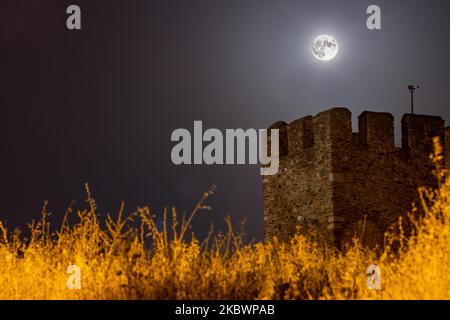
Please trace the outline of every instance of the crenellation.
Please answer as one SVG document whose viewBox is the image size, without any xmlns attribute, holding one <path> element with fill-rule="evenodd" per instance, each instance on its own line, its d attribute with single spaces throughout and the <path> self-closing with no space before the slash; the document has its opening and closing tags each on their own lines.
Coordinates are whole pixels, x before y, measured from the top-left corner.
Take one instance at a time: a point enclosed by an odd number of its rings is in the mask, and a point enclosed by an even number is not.
<svg viewBox="0 0 450 320">
<path fill-rule="evenodd" d="M 330 148 L 332 144 L 335 147 L 346 147 L 351 144 L 352 138 L 351 113 L 347 108 L 334 108 L 329 110 L 319 113 L 314 119 L 317 140 L 318 142 L 323 141 L 322 147 L 323 146 Z"/>
<path fill-rule="evenodd" d="M 313 116 L 309 116 L 296 120 L 289 124 L 288 131 L 288 139 L 290 147 L 290 153 L 293 157 L 297 156 L 301 156 L 303 150 L 310 148 L 314 145 L 314 135 L 312 125 Z"/>
<path fill-rule="evenodd" d="M 432 151 L 432 137 L 438 136 L 442 137 L 444 133 L 444 121 L 441 117 L 424 115 L 405 114 L 402 119 L 402 148 L 412 156 L 427 157 Z"/>
<path fill-rule="evenodd" d="M 288 133 L 288 127 L 287 123 L 282 121 L 279 121 L 270 126 L 268 130 L 278 129 L 279 131 L 279 156 L 280 158 L 284 158 L 288 156 L 289 152 Z M 268 148 L 269 154 L 271 151 L 271 136 L 272 135 L 268 134 Z"/>
<path fill-rule="evenodd" d="M 392 152 L 395 148 L 394 125 L 394 117 L 389 113 L 382 113 L 365 111 L 359 116 L 358 121 L 360 140 L 360 145 L 363 147 L 367 147 L 372 149 L 376 152 Z"/>
<path fill-rule="evenodd" d="M 294 234 L 298 225 L 304 230 L 313 230 L 339 248 L 356 236 L 362 239 L 366 245 L 382 245 L 384 232 L 400 215 L 408 212 L 413 202 L 417 201 L 417 186 L 435 186 L 435 180 L 432 174 L 429 156 L 432 146 L 432 136 L 439 135 L 446 138 L 444 143 L 446 159 L 450 159 L 450 128 L 444 129 L 444 121 L 439 117 L 411 115 L 405 115 L 402 121 L 402 128 L 404 135 L 402 148 L 395 147 L 394 126 L 394 117 L 388 113 L 364 112 L 359 117 L 359 132 L 352 132 L 351 113 L 347 108 L 334 108 L 320 113 L 314 117 L 308 116 L 295 121 L 288 125 L 283 122 L 278 124 L 278 128 L 286 129 L 286 137 L 281 144 L 288 146 L 289 152 L 280 159 L 280 170 L 277 175 L 263 178 L 264 202 L 265 238 L 275 237 L 286 240 Z"/>
</svg>

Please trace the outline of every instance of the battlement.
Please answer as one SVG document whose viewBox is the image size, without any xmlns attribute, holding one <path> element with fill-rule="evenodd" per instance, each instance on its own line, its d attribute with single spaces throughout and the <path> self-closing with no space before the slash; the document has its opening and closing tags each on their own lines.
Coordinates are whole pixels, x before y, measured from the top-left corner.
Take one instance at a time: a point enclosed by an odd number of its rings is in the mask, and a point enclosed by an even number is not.
<svg viewBox="0 0 450 320">
<path fill-rule="evenodd" d="M 394 117 L 389 113 L 380 113 L 364 111 L 359 117 L 358 128 L 359 126 L 359 142 L 361 146 L 372 148 L 380 152 L 392 152 L 395 148 L 394 125 Z"/>
<path fill-rule="evenodd" d="M 270 126 L 269 129 L 270 130 L 274 129 L 279 130 L 279 157 L 282 158 L 288 156 L 288 150 L 289 150 L 287 134 L 288 136 L 288 125 L 287 123 L 283 121 L 279 121 Z M 269 152 L 271 152 L 271 135 L 268 135 L 267 146 Z"/>
<path fill-rule="evenodd" d="M 420 155 L 426 155 L 432 153 L 432 144 L 430 143 L 432 138 L 438 136 L 443 140 L 444 136 L 444 121 L 441 117 L 433 116 L 409 114 L 405 114 L 402 119 L 402 148 L 411 154 Z"/>
<path fill-rule="evenodd" d="M 315 116 L 307 116 L 289 123 L 277 122 L 269 129 L 280 129 L 280 169 L 277 175 L 267 177 L 263 179 L 265 235 L 267 239 L 273 236 L 286 240 L 295 233 L 296 228 L 299 224 L 303 229 L 313 229 L 319 234 L 339 246 L 364 233 L 363 242 L 372 245 L 382 243 L 384 233 L 390 224 L 396 221 L 400 215 L 409 212 L 412 203 L 417 201 L 417 187 L 422 186 L 434 186 L 436 182 L 432 174 L 432 165 L 429 156 L 432 151 L 432 137 L 439 136 L 443 142 L 445 162 L 450 166 L 450 127 L 444 130 L 444 121 L 441 117 L 422 115 L 405 114 L 401 122 L 402 147 L 395 147 L 394 117 L 389 113 L 364 111 L 358 118 L 358 132 L 352 132 L 352 113 L 346 108 L 333 108 L 320 113 Z"/>
<path fill-rule="evenodd" d="M 394 116 L 389 113 L 364 111 L 358 118 L 358 132 L 352 132 L 351 112 L 346 108 L 333 108 L 320 113 L 315 116 L 307 116 L 296 120 L 288 124 L 282 121 L 277 122 L 268 129 L 280 129 L 280 153 L 282 157 L 299 157 L 304 150 L 312 148 L 318 149 L 343 148 L 356 147 L 362 149 L 369 149 L 376 153 L 387 153 L 395 151 Z M 401 149 L 411 155 L 417 155 L 426 152 L 430 153 L 430 143 L 433 137 L 438 136 L 444 138 L 446 131 L 450 136 L 450 128 L 444 129 L 444 121 L 441 117 L 424 115 L 405 114 L 401 120 L 402 132 L 402 145 Z"/>
</svg>

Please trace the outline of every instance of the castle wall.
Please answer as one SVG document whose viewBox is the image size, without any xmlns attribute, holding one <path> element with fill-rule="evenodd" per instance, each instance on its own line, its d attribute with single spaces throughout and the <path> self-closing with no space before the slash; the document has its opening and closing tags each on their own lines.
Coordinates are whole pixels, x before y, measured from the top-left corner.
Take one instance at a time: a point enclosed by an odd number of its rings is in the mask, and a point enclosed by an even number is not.
<svg viewBox="0 0 450 320">
<path fill-rule="evenodd" d="M 288 125 L 278 123 L 274 128 L 280 129 L 280 145 L 287 146 L 287 152 L 279 152 L 285 155 L 280 158 L 280 169 L 278 174 L 274 176 L 267 176 L 263 178 L 263 188 L 265 212 L 264 218 L 265 222 L 265 238 L 276 236 L 280 239 L 286 240 L 294 234 L 298 225 L 306 229 L 313 229 L 328 238 L 333 238 L 333 232 L 328 226 L 333 219 L 333 178 L 332 174 L 333 160 L 333 145 L 340 145 L 351 142 L 351 122 L 346 130 L 350 133 L 344 141 L 340 131 L 341 117 L 350 119 L 350 113 L 345 109 L 333 109 L 322 113 L 313 118 L 309 116 L 295 121 Z"/>
<path fill-rule="evenodd" d="M 417 201 L 417 188 L 422 185 L 433 186 L 435 181 L 431 173 L 432 167 L 429 158 L 432 137 L 444 134 L 444 121 L 439 117 L 412 115 L 405 115 L 402 121 L 403 143 L 402 148 L 396 148 L 394 142 L 394 117 L 387 113 L 364 112 L 359 118 L 359 133 L 352 133 L 351 112 L 344 108 L 336 108 L 321 113 L 314 117 L 303 118 L 289 124 L 283 123 L 282 143 L 285 149 L 280 164 L 280 173 L 275 176 L 265 177 L 263 182 L 264 202 L 265 235 L 266 239 L 276 236 L 281 239 L 286 240 L 294 234 L 298 224 L 304 230 L 313 229 L 328 240 L 339 246 L 350 241 L 355 235 L 367 245 L 382 244 L 384 231 L 401 215 L 411 210 L 412 202 Z M 450 136 L 450 129 L 445 134 Z"/>
</svg>

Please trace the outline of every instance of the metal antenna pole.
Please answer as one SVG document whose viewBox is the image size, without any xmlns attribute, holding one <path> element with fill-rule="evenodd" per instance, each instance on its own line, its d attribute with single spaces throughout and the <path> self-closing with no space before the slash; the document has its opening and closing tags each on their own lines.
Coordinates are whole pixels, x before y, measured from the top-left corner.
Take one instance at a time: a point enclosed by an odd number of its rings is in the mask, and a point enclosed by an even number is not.
<svg viewBox="0 0 450 320">
<path fill-rule="evenodd" d="M 413 85 L 409 85 L 408 88 L 410 90 L 411 96 L 411 114 L 414 114 L 414 94 L 415 90 L 419 88 L 419 86 Z"/>
</svg>

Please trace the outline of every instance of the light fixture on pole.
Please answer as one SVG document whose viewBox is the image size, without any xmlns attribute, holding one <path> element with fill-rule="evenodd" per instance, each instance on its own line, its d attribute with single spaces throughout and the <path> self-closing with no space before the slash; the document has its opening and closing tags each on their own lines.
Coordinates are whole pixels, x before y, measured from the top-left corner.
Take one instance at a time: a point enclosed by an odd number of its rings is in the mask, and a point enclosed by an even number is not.
<svg viewBox="0 0 450 320">
<path fill-rule="evenodd" d="M 408 88 L 410 90 L 411 94 L 411 114 L 414 114 L 414 96 L 415 90 L 420 88 L 419 86 L 413 85 L 409 85 Z"/>
</svg>

